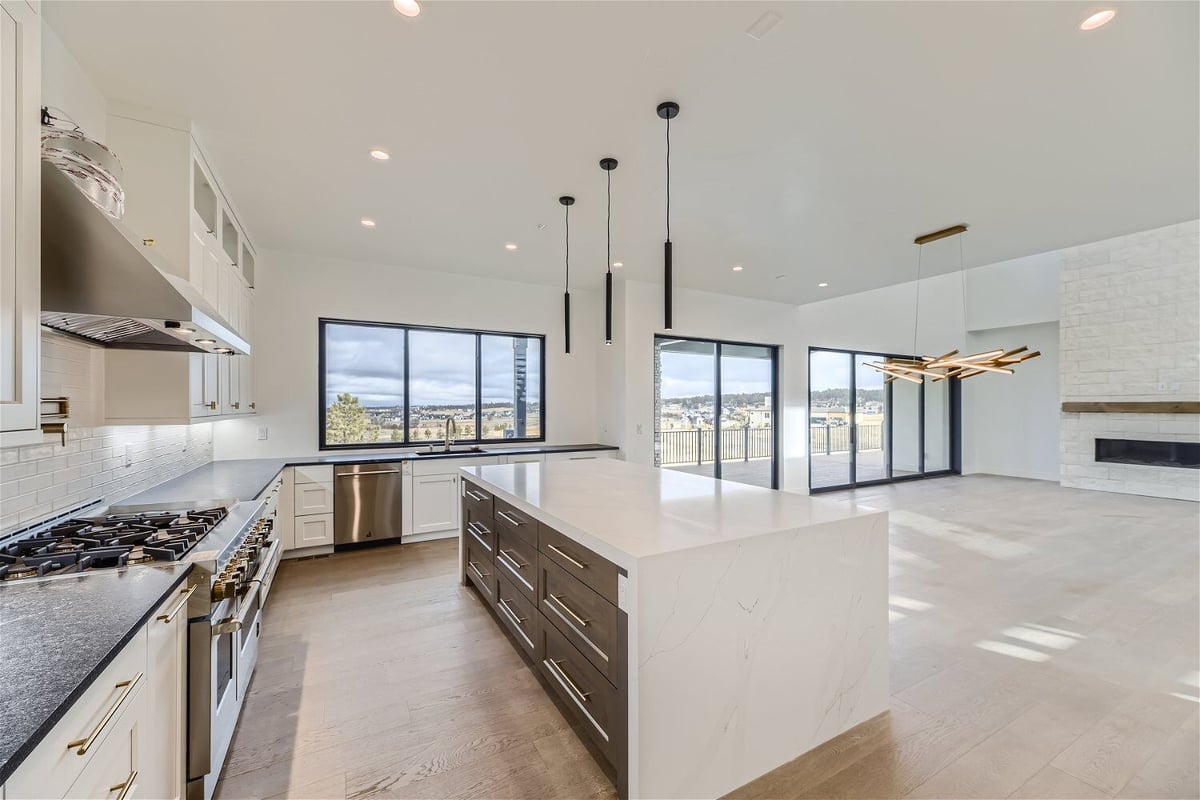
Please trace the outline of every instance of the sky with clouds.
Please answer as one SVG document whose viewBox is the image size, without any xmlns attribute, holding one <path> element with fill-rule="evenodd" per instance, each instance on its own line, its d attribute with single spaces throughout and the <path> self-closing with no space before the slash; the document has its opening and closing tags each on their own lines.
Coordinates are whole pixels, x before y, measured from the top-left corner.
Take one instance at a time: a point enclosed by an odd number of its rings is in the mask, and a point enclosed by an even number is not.
<svg viewBox="0 0 1200 800">
<path fill-rule="evenodd" d="M 326 385 L 326 403 L 333 403 L 339 393 L 348 392 L 358 397 L 364 406 L 403 405 L 404 331 L 397 328 L 329 323 L 325 327 Z M 475 396 L 475 335 L 442 331 L 411 330 L 409 355 L 411 405 L 473 405 Z M 481 342 L 482 397 L 484 402 L 504 402 L 513 400 L 513 337 L 484 335 Z M 540 348 L 538 339 L 528 339 L 527 362 L 528 377 L 527 398 L 532 403 L 540 400 Z"/>
</svg>

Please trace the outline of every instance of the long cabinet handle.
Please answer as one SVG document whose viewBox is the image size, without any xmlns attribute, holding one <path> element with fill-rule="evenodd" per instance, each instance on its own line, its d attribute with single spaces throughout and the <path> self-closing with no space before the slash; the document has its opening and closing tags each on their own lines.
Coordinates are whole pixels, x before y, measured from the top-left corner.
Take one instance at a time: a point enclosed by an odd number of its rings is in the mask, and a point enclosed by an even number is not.
<svg viewBox="0 0 1200 800">
<path fill-rule="evenodd" d="M 562 667 L 563 660 L 547 659 L 543 663 L 565 683 L 581 702 L 590 703 L 591 692 L 583 692 L 568 675 Z"/>
<path fill-rule="evenodd" d="M 473 490 L 466 490 L 465 494 L 470 498 L 478 502 L 482 502 L 488 500 L 488 496 L 481 493 L 474 492 Z"/>
<path fill-rule="evenodd" d="M 470 521 L 467 525 L 468 530 L 481 537 L 491 532 L 487 527 L 476 521 Z"/>
<path fill-rule="evenodd" d="M 590 620 L 584 619 L 567 605 L 562 600 L 560 595 L 548 594 L 549 599 L 551 600 L 572 618 L 583 627 L 587 627 L 590 623 Z"/>
<path fill-rule="evenodd" d="M 197 589 L 200 584 L 196 584 L 187 589 L 183 590 L 183 596 L 175 607 L 170 611 L 164 614 L 158 615 L 155 619 L 169 624 L 175 617 L 187 604 L 191 596 Z"/>
<path fill-rule="evenodd" d="M 504 511 L 497 511 L 496 515 L 513 525 L 518 527 L 525 524 L 525 522 Z"/>
<path fill-rule="evenodd" d="M 528 617 L 522 618 L 510 607 L 507 600 L 503 599 L 499 599 L 498 604 L 506 613 L 514 623 L 519 626 L 524 624 L 527 621 Z"/>
<path fill-rule="evenodd" d="M 478 577 L 482 580 L 486 579 L 491 573 L 482 573 L 474 561 L 469 561 L 468 565 L 475 573 Z"/>
<path fill-rule="evenodd" d="M 386 474 L 399 474 L 401 470 L 395 469 L 389 470 L 359 471 L 358 472 L 344 473 L 337 474 L 336 478 L 349 478 L 363 476 Z"/>
<path fill-rule="evenodd" d="M 115 800 L 124 800 L 131 792 L 136 785 L 136 780 L 138 776 L 138 772 L 135 768 L 123 783 L 110 787 L 109 793 L 120 790 L 120 793 Z"/>
<path fill-rule="evenodd" d="M 500 548 L 499 553 L 506 557 L 513 565 L 517 569 L 523 569 L 530 564 L 521 562 L 514 554 L 515 553 L 511 550 Z"/>
<path fill-rule="evenodd" d="M 579 561 L 554 545 L 548 543 L 547 547 L 579 569 L 587 569 L 587 564 Z"/>
<path fill-rule="evenodd" d="M 140 671 L 132 678 L 115 684 L 114 688 L 125 688 L 113 705 L 108 709 L 94 729 L 85 738 L 73 740 L 66 745 L 68 749 L 78 748 L 76 755 L 84 755 L 96 741 L 100 734 L 107 726 L 123 703 L 143 678 L 144 673 Z"/>
</svg>

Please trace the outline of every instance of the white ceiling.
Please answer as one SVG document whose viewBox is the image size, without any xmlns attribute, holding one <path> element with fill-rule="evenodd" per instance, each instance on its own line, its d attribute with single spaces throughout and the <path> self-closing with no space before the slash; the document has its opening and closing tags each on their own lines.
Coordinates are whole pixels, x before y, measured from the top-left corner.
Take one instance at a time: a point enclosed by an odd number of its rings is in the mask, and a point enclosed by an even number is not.
<svg viewBox="0 0 1200 800">
<path fill-rule="evenodd" d="M 1114 23 L 1086 34 L 1077 28 L 1094 3 L 692 2 L 425 2 L 417 19 L 398 16 L 390 2 L 129 2 L 45 0 L 45 16 L 108 97 L 191 116 L 251 235 L 263 247 L 552 284 L 562 280 L 562 209 L 556 197 L 572 193 L 573 285 L 597 287 L 604 269 L 604 155 L 620 158 L 614 184 L 614 256 L 628 279 L 660 280 L 663 231 L 664 129 L 654 110 L 661 99 L 679 100 L 683 111 L 673 125 L 673 232 L 677 285 L 802 303 L 912 279 L 915 263 L 912 236 L 963 221 L 972 226 L 963 243 L 968 267 L 1200 217 L 1200 3 L 1120 2 Z M 958 269 L 958 244 L 951 239 L 927 250 L 926 273 Z M 769 9 L 782 18 L 772 32 L 756 41 L 744 31 Z M 392 151 L 388 164 L 367 158 L 375 145 Z M 373 232 L 359 227 L 362 215 L 379 220 Z"/>
</svg>

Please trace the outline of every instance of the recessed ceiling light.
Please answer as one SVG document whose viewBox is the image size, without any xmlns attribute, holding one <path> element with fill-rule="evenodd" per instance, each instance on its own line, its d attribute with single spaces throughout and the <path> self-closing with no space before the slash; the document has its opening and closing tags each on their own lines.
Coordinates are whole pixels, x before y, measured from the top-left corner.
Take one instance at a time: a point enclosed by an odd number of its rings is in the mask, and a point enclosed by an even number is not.
<svg viewBox="0 0 1200 800">
<path fill-rule="evenodd" d="M 1111 9 L 1107 9 L 1095 13 L 1087 17 L 1080 25 L 1080 30 L 1089 31 L 1098 28 L 1108 23 L 1115 17 L 1116 11 Z"/>
<path fill-rule="evenodd" d="M 360 220 L 360 224 L 365 228 L 372 229 L 376 227 L 376 221 L 371 218 L 365 217 Z"/>
<path fill-rule="evenodd" d="M 617 261 L 612 263 L 612 267 L 615 268 L 621 268 L 624 266 L 622 262 Z"/>
<path fill-rule="evenodd" d="M 369 154 L 373 159 L 381 161 L 386 161 L 390 159 L 390 154 L 384 149 L 377 148 L 369 151 Z"/>
<path fill-rule="evenodd" d="M 777 280 L 781 280 L 786 278 L 787 276 L 784 274 L 779 274 L 775 276 L 776 281 Z"/>
<path fill-rule="evenodd" d="M 732 271 L 736 272 L 740 272 L 744 269 L 742 265 L 735 265 L 732 267 Z"/>
<path fill-rule="evenodd" d="M 504 248 L 509 251 L 514 251 L 518 249 L 518 245 L 514 242 L 505 243 Z"/>
<path fill-rule="evenodd" d="M 830 285 L 826 282 L 820 282 L 822 283 L 818 283 L 818 287 L 820 288 L 824 288 Z"/>
<path fill-rule="evenodd" d="M 402 15 L 408 17 L 416 17 L 420 12 L 420 6 L 417 0 L 393 0 L 393 4 L 396 10 Z"/>
</svg>

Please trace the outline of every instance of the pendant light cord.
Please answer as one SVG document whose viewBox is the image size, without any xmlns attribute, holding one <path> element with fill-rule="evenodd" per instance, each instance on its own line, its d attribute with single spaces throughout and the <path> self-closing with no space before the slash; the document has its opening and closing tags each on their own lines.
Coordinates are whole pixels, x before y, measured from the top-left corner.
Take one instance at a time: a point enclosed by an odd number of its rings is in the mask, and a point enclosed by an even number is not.
<svg viewBox="0 0 1200 800">
<path fill-rule="evenodd" d="M 920 298 L 920 283 L 922 271 L 922 254 L 924 245 L 919 245 L 918 249 L 915 308 L 914 317 L 914 326 L 913 345 L 911 353 L 913 357 L 917 357 L 917 339 L 919 320 Z"/>
<path fill-rule="evenodd" d="M 671 149 L 670 128 L 671 120 L 669 116 L 666 120 L 666 240 L 671 241 L 671 180 L 670 161 Z"/>
<path fill-rule="evenodd" d="M 611 267 L 612 263 L 611 254 L 611 221 L 612 217 L 611 210 L 611 170 L 606 170 L 607 180 L 607 219 L 606 242 L 606 255 L 607 273 L 611 274 Z"/>
</svg>

